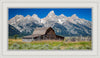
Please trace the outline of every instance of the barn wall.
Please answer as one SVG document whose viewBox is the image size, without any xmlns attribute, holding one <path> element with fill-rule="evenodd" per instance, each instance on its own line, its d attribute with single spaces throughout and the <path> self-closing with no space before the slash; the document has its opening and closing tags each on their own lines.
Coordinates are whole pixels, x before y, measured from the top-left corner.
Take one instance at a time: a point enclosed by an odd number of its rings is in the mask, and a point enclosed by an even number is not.
<svg viewBox="0 0 100 58">
<path fill-rule="evenodd" d="M 53 29 L 48 29 L 46 33 L 46 35 L 47 39 L 56 39 L 56 35 Z"/>
<path fill-rule="evenodd" d="M 30 37 L 26 38 L 28 37 L 24 37 L 23 40 L 23 42 L 30 42 L 34 41 L 34 38 Z"/>
<path fill-rule="evenodd" d="M 30 39 L 23 39 L 23 42 L 32 42 L 34 40 Z"/>
<path fill-rule="evenodd" d="M 63 37 L 56 35 L 56 40 L 64 40 L 64 37 Z"/>
</svg>

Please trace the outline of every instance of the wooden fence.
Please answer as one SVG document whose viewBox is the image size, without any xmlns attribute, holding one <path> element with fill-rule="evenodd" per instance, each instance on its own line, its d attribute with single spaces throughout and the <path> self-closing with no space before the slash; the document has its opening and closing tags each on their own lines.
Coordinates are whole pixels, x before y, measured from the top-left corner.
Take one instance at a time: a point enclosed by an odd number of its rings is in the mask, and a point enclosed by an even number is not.
<svg viewBox="0 0 100 58">
<path fill-rule="evenodd" d="M 92 39 L 92 37 L 65 37 L 64 41 L 66 42 L 71 41 L 71 42 L 82 41 L 91 41 Z"/>
</svg>

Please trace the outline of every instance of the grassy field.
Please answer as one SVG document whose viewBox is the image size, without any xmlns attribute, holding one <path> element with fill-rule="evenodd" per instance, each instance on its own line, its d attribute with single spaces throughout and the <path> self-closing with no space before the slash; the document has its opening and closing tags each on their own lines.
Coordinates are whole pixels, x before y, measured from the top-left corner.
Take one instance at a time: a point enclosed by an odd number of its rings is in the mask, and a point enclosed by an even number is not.
<svg viewBox="0 0 100 58">
<path fill-rule="evenodd" d="M 22 39 L 15 39 L 17 40 L 13 39 L 9 39 L 8 42 L 8 49 L 13 50 L 91 50 L 92 48 L 91 41 L 87 41 L 75 42 L 67 42 L 59 40 L 45 40 L 39 41 L 27 42 L 23 42 Z"/>
</svg>

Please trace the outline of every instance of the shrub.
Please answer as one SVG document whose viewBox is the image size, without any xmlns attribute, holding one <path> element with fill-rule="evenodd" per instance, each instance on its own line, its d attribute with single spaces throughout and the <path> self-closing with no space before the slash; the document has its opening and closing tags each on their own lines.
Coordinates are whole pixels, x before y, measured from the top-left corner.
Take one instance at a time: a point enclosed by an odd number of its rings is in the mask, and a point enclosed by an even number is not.
<svg viewBox="0 0 100 58">
<path fill-rule="evenodd" d="M 86 49 L 91 49 L 91 47 L 90 46 L 86 46 Z"/>
<path fill-rule="evenodd" d="M 8 48 L 10 49 L 19 49 L 20 47 L 20 45 L 16 43 L 15 43 Z"/>
<path fill-rule="evenodd" d="M 78 48 L 74 47 L 67 47 L 69 48 L 65 48 L 65 50 L 78 50 Z"/>
<path fill-rule="evenodd" d="M 79 46 L 78 50 L 79 49 L 84 49 L 84 47 L 83 46 Z"/>
<path fill-rule="evenodd" d="M 41 47 L 42 50 L 49 50 L 49 47 Z"/>
<path fill-rule="evenodd" d="M 26 43 L 22 45 L 22 49 L 31 49 L 32 47 L 32 45 L 28 43 Z"/>
<path fill-rule="evenodd" d="M 40 47 L 39 50 L 43 50 L 44 48 L 45 47 Z"/>
<path fill-rule="evenodd" d="M 45 47 L 49 47 L 51 45 L 47 44 L 42 45 Z"/>
<path fill-rule="evenodd" d="M 32 46 L 34 50 L 35 49 L 40 49 L 41 45 L 40 44 L 38 45 L 34 45 Z"/>
<path fill-rule="evenodd" d="M 73 47 L 69 47 L 70 50 L 73 50 L 75 48 Z"/>
<path fill-rule="evenodd" d="M 60 47 L 59 46 L 55 46 L 54 45 L 53 50 L 60 50 Z"/>
<path fill-rule="evenodd" d="M 44 44 L 41 48 L 43 50 L 49 50 L 49 47 L 52 47 L 48 44 Z"/>
<path fill-rule="evenodd" d="M 50 48 L 48 47 L 52 47 L 48 44 L 40 45 L 41 44 L 37 45 L 33 45 L 33 49 L 45 50 L 49 50 Z"/>
</svg>

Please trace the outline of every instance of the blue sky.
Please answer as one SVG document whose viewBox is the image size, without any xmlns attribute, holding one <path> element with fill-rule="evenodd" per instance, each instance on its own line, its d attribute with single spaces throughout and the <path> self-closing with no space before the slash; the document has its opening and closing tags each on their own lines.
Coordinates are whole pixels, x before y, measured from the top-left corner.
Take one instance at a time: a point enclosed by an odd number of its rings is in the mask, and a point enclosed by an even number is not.
<svg viewBox="0 0 100 58">
<path fill-rule="evenodd" d="M 68 17 L 73 16 L 71 15 L 76 14 L 79 18 L 83 18 L 87 20 L 92 21 L 92 9 L 90 8 L 9 8 L 8 11 L 8 20 L 12 18 L 17 15 L 23 15 L 24 17 L 28 15 L 32 16 L 33 14 L 37 14 L 39 18 L 43 18 L 46 17 L 49 12 L 53 10 L 54 11 L 56 15 L 60 15 L 63 14 Z"/>
</svg>

